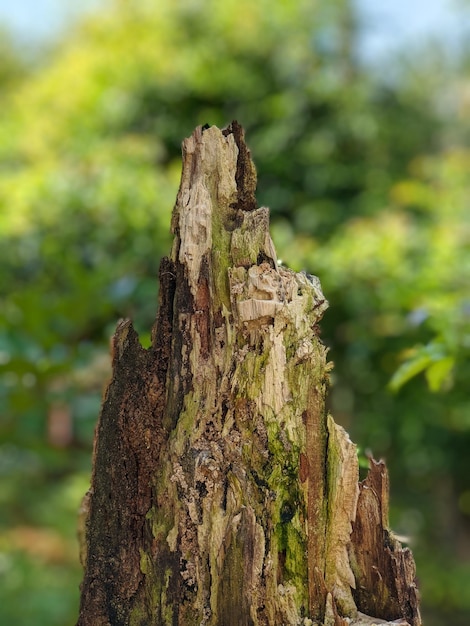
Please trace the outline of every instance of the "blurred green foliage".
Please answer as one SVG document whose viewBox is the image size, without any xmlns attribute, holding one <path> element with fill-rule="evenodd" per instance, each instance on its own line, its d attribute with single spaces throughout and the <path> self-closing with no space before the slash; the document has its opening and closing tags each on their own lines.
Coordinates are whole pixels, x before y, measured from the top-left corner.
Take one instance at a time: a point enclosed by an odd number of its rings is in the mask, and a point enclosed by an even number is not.
<svg viewBox="0 0 470 626">
<path fill-rule="evenodd" d="M 75 538 L 75 519 L 81 494 L 86 490 L 93 430 L 109 369 L 108 342 L 118 317 L 132 316 L 146 346 L 155 314 L 159 258 L 170 250 L 169 222 L 180 175 L 180 143 L 200 123 L 224 125 L 237 118 L 243 125 L 258 169 L 258 201 L 271 207 L 273 234 L 279 255 L 288 266 L 320 275 L 330 308 L 321 327 L 335 364 L 330 408 L 362 446 L 387 459 L 392 479 L 392 522 L 398 531 L 410 535 L 417 560 L 427 625 L 467 625 L 470 615 L 470 478 L 467 461 L 470 444 L 470 408 L 468 395 L 470 336 L 470 152 L 465 143 L 469 136 L 468 59 L 465 55 L 450 69 L 415 57 L 412 67 L 396 64 L 379 75 L 357 64 L 354 7 L 345 0 L 323 3 L 250 0 L 160 2 L 113 0 L 106 9 L 71 27 L 46 63 L 29 70 L 10 45 L 0 49 L 0 393 L 0 623 L 66 624 L 76 618 L 80 575 Z"/>
</svg>

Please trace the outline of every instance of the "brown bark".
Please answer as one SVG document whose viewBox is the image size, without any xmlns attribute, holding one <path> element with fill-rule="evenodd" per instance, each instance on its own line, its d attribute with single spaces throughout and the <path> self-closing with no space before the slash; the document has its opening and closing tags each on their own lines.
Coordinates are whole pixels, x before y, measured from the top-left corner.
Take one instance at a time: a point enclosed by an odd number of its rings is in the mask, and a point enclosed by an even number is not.
<svg viewBox="0 0 470 626">
<path fill-rule="evenodd" d="M 402 547 L 388 527 L 388 475 L 384 462 L 371 461 L 371 466 L 367 478 L 361 482 L 355 522 L 351 539 L 350 556 L 356 582 L 354 596 L 357 604 L 364 612 L 393 620 L 403 617 L 413 626 L 419 626 L 419 601 L 416 587 L 414 583 L 415 573 L 414 561 L 410 550 Z"/>
<path fill-rule="evenodd" d="M 175 237 L 171 254 L 160 266 L 160 304 L 150 349 L 144 351 L 129 320 L 119 323 L 113 341 L 113 376 L 106 393 L 96 433 L 91 486 L 81 510 L 82 558 L 85 568 L 78 626 L 191 625 L 268 625 L 372 623 L 363 612 L 385 619 L 406 618 L 411 626 L 420 626 L 412 556 L 402 549 L 387 529 L 388 485 L 373 463 L 368 480 L 359 486 L 356 448 L 324 409 L 329 376 L 326 351 L 319 338 L 318 324 L 327 306 L 318 278 L 279 267 L 269 232 L 268 209 L 256 207 L 256 173 L 240 126 L 235 122 L 224 130 L 198 128 L 183 144 L 183 172 L 171 226 Z"/>
</svg>

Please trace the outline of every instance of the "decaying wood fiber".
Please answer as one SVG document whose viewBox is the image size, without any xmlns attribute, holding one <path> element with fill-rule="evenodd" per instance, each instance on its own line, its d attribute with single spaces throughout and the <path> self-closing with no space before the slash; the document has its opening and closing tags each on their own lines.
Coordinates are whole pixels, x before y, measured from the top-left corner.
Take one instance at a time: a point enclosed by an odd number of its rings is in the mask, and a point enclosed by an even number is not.
<svg viewBox="0 0 470 626">
<path fill-rule="evenodd" d="M 183 144 L 183 172 L 172 220 L 174 243 L 170 256 L 162 261 L 160 271 L 160 305 L 150 350 L 143 350 L 129 320 L 119 324 L 114 338 L 113 377 L 106 393 L 96 433 L 92 481 L 85 508 L 83 560 L 86 568 L 81 590 L 80 626 L 195 625 L 252 626 L 369 624 L 391 622 L 420 626 L 412 556 L 388 532 L 388 486 L 380 464 L 373 464 L 368 479 L 359 485 L 356 447 L 325 409 L 329 367 L 317 325 L 328 306 L 317 278 L 280 267 L 269 232 L 269 211 L 255 203 L 256 173 L 240 127 L 235 121 L 226 130 L 198 128 Z"/>
</svg>

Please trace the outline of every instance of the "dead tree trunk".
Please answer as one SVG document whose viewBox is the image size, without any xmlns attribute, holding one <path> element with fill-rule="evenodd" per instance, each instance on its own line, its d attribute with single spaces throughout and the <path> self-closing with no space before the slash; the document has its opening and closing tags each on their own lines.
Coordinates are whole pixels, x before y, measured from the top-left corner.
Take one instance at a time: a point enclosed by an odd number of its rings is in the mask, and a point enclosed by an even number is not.
<svg viewBox="0 0 470 626">
<path fill-rule="evenodd" d="M 388 531 L 388 487 L 384 464 L 373 462 L 368 479 L 359 485 L 356 448 L 324 408 L 329 376 L 325 349 L 319 338 L 318 323 L 327 306 L 318 278 L 279 267 L 268 229 L 268 208 L 257 208 L 255 196 L 256 174 L 241 128 L 235 121 L 226 130 L 198 128 L 183 144 L 183 172 L 172 222 L 175 245 L 160 267 L 160 304 L 151 349 L 143 350 L 130 321 L 119 323 L 113 341 L 113 376 L 106 393 L 96 433 L 91 488 L 84 501 L 82 520 L 84 576 L 78 626 L 215 625 L 225 626 L 322 624 L 329 625 L 383 623 L 362 614 L 413 626 L 420 626 L 413 557 Z"/>
</svg>

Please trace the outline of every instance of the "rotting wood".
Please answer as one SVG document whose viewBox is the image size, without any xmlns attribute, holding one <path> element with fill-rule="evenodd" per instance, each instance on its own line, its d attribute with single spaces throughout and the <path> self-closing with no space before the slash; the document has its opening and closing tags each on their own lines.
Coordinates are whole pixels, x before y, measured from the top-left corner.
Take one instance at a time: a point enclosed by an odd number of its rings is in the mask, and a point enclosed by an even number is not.
<svg viewBox="0 0 470 626">
<path fill-rule="evenodd" d="M 142 349 L 130 320 L 119 323 L 113 341 L 113 376 L 106 393 L 96 432 L 91 487 L 81 511 L 82 557 L 85 566 L 78 626 L 196 625 L 249 626 L 374 624 L 397 619 L 412 626 L 420 626 L 412 555 L 398 544 L 388 530 L 388 483 L 381 464 L 373 462 L 368 479 L 359 485 L 356 447 L 325 409 L 329 366 L 317 326 L 327 306 L 318 278 L 279 267 L 269 232 L 269 211 L 255 203 L 256 172 L 240 126 L 234 121 L 226 130 L 198 128 L 183 144 L 183 171 L 172 222 L 174 241 L 171 256 L 161 261 L 159 310 L 149 350 Z"/>
<path fill-rule="evenodd" d="M 415 566 L 412 554 L 408 548 L 404 549 L 388 527 L 388 496 L 389 490 L 388 473 L 383 461 L 377 462 L 371 459 L 371 466 L 367 478 L 360 483 L 360 492 L 350 547 L 350 559 L 355 576 L 356 584 L 353 594 L 358 605 L 365 612 L 392 620 L 403 617 L 407 619 L 411 626 L 420 626 L 418 593 L 414 583 L 415 575 Z"/>
</svg>

